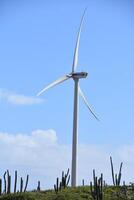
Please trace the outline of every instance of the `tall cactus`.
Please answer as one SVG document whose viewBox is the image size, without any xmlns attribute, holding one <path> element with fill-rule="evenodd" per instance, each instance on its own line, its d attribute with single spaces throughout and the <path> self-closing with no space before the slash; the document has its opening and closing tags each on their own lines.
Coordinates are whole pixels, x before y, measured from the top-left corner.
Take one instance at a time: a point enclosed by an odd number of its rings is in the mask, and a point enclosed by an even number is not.
<svg viewBox="0 0 134 200">
<path fill-rule="evenodd" d="M 23 189 L 23 180 L 21 176 L 20 183 L 20 193 L 22 193 Z"/>
<path fill-rule="evenodd" d="M 24 188 L 24 192 L 26 192 L 28 184 L 29 179 L 29 175 L 27 175 L 26 180 L 25 187 Z"/>
<path fill-rule="evenodd" d="M 110 155 L 111 170 L 112 174 L 113 185 L 116 186 L 120 186 L 122 173 L 122 169 L 123 163 L 121 162 L 119 170 L 119 173 L 117 174 L 114 173 L 114 170 L 112 158 Z"/>
<path fill-rule="evenodd" d="M 83 178 L 82 182 L 82 186 L 85 186 L 85 182 Z"/>
<path fill-rule="evenodd" d="M 94 200 L 103 200 L 103 175 L 102 173 L 100 178 L 98 178 L 95 174 L 95 170 L 93 170 L 93 184 L 91 181 L 90 184 L 91 195 Z"/>
<path fill-rule="evenodd" d="M 63 170 L 62 173 L 61 181 L 60 182 L 58 177 L 56 180 L 56 184 L 54 184 L 54 189 L 56 193 L 62 189 L 63 187 L 64 189 L 68 186 L 70 179 L 69 170 L 68 168 L 67 173 L 63 173 L 65 172 Z"/>
<path fill-rule="evenodd" d="M 11 177 L 9 173 L 9 170 L 7 170 L 7 194 L 10 194 L 11 192 Z"/>
<path fill-rule="evenodd" d="M 6 184 L 6 170 L 3 176 L 4 180 L 4 189 L 3 193 L 6 194 L 6 189 L 7 191 Z"/>
<path fill-rule="evenodd" d="M 110 157 L 111 169 L 112 175 L 113 185 L 115 186 L 114 171 L 112 159 L 111 155 Z"/>
<path fill-rule="evenodd" d="M 60 192 L 61 188 L 61 183 L 59 183 L 59 178 L 56 179 L 56 184 L 54 184 L 54 189 L 57 194 L 59 190 Z"/>
<path fill-rule="evenodd" d="M 10 194 L 11 192 L 11 176 L 9 172 L 9 170 L 5 171 L 5 172 L 3 176 L 4 182 L 3 180 L 4 187 L 2 187 L 2 180 L 0 177 L 0 195 L 5 194 Z M 28 184 L 29 179 L 29 175 L 28 174 L 26 178 L 25 187 L 24 184 L 24 182 L 22 177 L 21 176 L 20 183 L 20 190 L 17 191 L 17 171 L 15 171 L 14 181 L 14 185 L 13 192 L 16 193 L 16 192 L 19 193 L 26 192 Z M 23 185 L 24 187 L 24 191 L 23 189 Z M 3 190 L 2 192 L 2 188 L 4 188 Z"/>
<path fill-rule="evenodd" d="M 122 173 L 121 174 L 122 170 L 123 163 L 121 162 L 119 171 L 118 178 L 118 185 L 120 185 Z"/>
<path fill-rule="evenodd" d="M 14 186 L 14 193 L 16 193 L 17 185 L 17 171 L 15 171 L 15 175 Z"/>
<path fill-rule="evenodd" d="M 40 185 L 40 181 L 38 181 L 37 191 L 40 191 L 41 189 Z"/>
</svg>

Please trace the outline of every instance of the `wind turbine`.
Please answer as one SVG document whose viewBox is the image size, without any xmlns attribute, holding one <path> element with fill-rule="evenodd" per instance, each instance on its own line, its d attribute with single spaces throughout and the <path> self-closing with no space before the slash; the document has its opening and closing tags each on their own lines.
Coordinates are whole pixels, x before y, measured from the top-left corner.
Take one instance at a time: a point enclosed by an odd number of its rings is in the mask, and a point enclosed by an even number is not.
<svg viewBox="0 0 134 200">
<path fill-rule="evenodd" d="M 76 186 L 77 164 L 77 143 L 78 125 L 78 105 L 79 95 L 81 96 L 85 104 L 93 116 L 98 120 L 97 116 L 94 113 L 89 105 L 87 100 L 84 94 L 80 88 L 79 83 L 79 79 L 84 78 L 86 78 L 88 74 L 87 72 L 76 72 L 76 70 L 78 62 L 78 53 L 79 49 L 80 39 L 81 32 L 86 9 L 85 10 L 81 19 L 81 20 L 78 32 L 75 49 L 74 53 L 72 69 L 71 73 L 65 75 L 61 77 L 47 86 L 36 95 L 39 96 L 47 90 L 69 79 L 73 79 L 74 81 L 74 102 L 73 121 L 73 129 L 72 154 L 72 160 L 71 179 L 71 186 L 74 187 Z"/>
</svg>

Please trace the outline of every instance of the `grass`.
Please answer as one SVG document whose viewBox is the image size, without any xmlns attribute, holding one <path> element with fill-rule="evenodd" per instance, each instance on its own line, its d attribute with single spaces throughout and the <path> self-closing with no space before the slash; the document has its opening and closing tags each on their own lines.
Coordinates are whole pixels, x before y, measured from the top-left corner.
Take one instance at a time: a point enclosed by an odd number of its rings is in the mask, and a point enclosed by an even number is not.
<svg viewBox="0 0 134 200">
<path fill-rule="evenodd" d="M 38 192 L 27 192 L 27 193 L 4 195 L 0 197 L 0 200 L 93 200 L 90 193 L 90 187 L 88 186 L 83 186 L 85 187 L 68 188 L 64 189 L 56 194 L 55 191 L 51 190 Z M 109 186 L 104 189 L 104 200 L 134 200 L 134 191 L 129 187 L 117 187 Z"/>
</svg>

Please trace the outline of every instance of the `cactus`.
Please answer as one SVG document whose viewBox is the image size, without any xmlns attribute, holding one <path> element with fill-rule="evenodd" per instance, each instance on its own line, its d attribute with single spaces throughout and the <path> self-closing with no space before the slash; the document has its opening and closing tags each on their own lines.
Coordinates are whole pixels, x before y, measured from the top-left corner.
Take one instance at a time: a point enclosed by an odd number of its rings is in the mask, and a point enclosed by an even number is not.
<svg viewBox="0 0 134 200">
<path fill-rule="evenodd" d="M 27 175 L 26 180 L 25 187 L 24 188 L 24 192 L 26 192 L 28 184 L 29 179 L 29 175 Z"/>
<path fill-rule="evenodd" d="M 100 178 L 99 179 L 96 175 L 95 177 L 95 170 L 93 170 L 93 185 L 91 181 L 90 184 L 91 195 L 94 200 L 103 200 L 103 175 L 102 173 Z"/>
<path fill-rule="evenodd" d="M 68 186 L 70 179 L 69 170 L 69 168 L 67 172 L 64 176 L 64 172 L 62 178 L 61 187 L 66 188 Z"/>
<path fill-rule="evenodd" d="M 56 179 L 56 184 L 54 184 L 54 188 L 56 193 L 58 193 L 59 190 L 61 190 L 61 182 L 59 185 L 59 178 Z"/>
<path fill-rule="evenodd" d="M 0 195 L 5 194 L 10 194 L 11 192 L 11 176 L 9 172 L 9 170 L 5 171 L 5 172 L 3 176 L 4 182 L 3 180 L 4 185 L 4 189 L 2 192 L 2 180 L 0 177 Z M 18 190 L 17 192 L 17 171 L 15 171 L 14 185 L 14 189 L 13 191 L 14 193 L 18 192 L 16 193 L 26 192 L 28 184 L 29 179 L 29 175 L 27 175 L 26 180 L 25 186 L 24 188 L 24 192 L 23 189 L 23 185 L 24 183 L 22 178 L 21 176 L 20 183 L 20 191 Z"/>
<path fill-rule="evenodd" d="M 40 191 L 41 190 L 40 185 L 40 181 L 38 181 L 37 191 Z"/>
<path fill-rule="evenodd" d="M 123 163 L 121 162 L 119 171 L 118 175 L 116 174 L 114 174 L 114 170 L 112 158 L 110 155 L 111 170 L 112 174 L 113 185 L 116 186 L 120 186 L 122 173 L 121 174 L 122 170 Z"/>
<path fill-rule="evenodd" d="M 7 170 L 7 194 L 10 194 L 11 192 L 11 177 L 9 173 L 9 170 Z"/>
<path fill-rule="evenodd" d="M 113 185 L 115 186 L 114 171 L 112 159 L 111 155 L 110 157 L 111 169 L 112 175 Z"/>
<path fill-rule="evenodd" d="M 62 171 L 62 175 L 61 180 L 60 182 L 58 177 L 56 180 L 56 184 L 54 184 L 54 189 L 57 194 L 59 190 L 60 191 L 63 187 L 64 189 L 68 186 L 70 179 L 69 170 L 68 168 L 67 173 L 64 173 L 64 171 Z"/>
<path fill-rule="evenodd" d="M 82 181 L 82 186 L 84 186 L 85 185 L 84 178 Z"/>
<path fill-rule="evenodd" d="M 20 193 L 22 193 L 23 189 L 23 180 L 21 176 L 20 183 Z"/>
<path fill-rule="evenodd" d="M 15 171 L 15 175 L 14 188 L 14 193 L 16 193 L 17 183 L 17 171 Z"/>
<path fill-rule="evenodd" d="M 121 162 L 119 171 L 118 178 L 118 185 L 120 185 L 121 179 L 121 175 L 123 174 L 121 174 L 123 163 Z"/>
<path fill-rule="evenodd" d="M 4 180 L 4 189 L 3 193 L 6 194 L 6 170 L 3 176 Z"/>
</svg>

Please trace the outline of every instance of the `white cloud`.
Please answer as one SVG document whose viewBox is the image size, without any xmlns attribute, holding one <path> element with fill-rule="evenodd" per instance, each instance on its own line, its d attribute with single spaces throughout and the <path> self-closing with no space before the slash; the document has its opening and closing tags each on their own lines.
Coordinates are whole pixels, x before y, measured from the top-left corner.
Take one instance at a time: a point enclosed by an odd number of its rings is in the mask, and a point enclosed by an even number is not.
<svg viewBox="0 0 134 200">
<path fill-rule="evenodd" d="M 2 169 L 4 170 L 8 168 L 12 171 L 18 168 L 22 175 L 23 174 L 29 173 L 30 175 L 31 180 L 32 188 L 36 185 L 38 178 L 42 183 L 44 182 L 46 186 L 50 186 L 50 184 L 52 188 L 56 177 L 58 174 L 62 169 L 66 169 L 69 165 L 67 163 L 69 159 L 68 158 L 70 154 L 69 151 L 70 147 L 62 145 L 57 144 L 57 137 L 55 131 L 51 130 L 45 131 L 41 130 L 38 130 L 34 131 L 30 134 L 17 134 L 15 135 L 7 133 L 0 132 L 0 148 L 2 153 L 0 157 L 1 169 Z"/>
<path fill-rule="evenodd" d="M 119 153 L 122 158 L 125 162 L 134 162 L 132 158 L 134 157 L 134 145 L 125 145 L 119 150 L 118 154 Z"/>
<path fill-rule="evenodd" d="M 43 100 L 39 98 L 35 97 L 28 96 L 20 94 L 16 94 L 11 92 L 0 89 L 0 99 L 4 100 L 9 103 L 16 105 L 28 105 L 39 104 L 43 102 Z"/>
<path fill-rule="evenodd" d="M 12 134 L 0 132 L 0 144 L 1 154 L 0 158 L 1 168 L 1 176 L 5 169 L 9 169 L 13 173 L 16 168 L 21 176 L 25 177 L 27 173 L 30 175 L 30 188 L 35 188 L 38 180 L 40 180 L 43 188 L 53 187 L 56 177 L 61 175 L 61 171 L 66 169 L 71 166 L 71 145 L 67 145 L 59 144 L 55 131 L 51 130 L 43 131 L 45 130 L 36 130 L 29 134 L 22 134 L 20 133 L 16 134 Z M 82 179 L 84 178 L 87 184 L 92 180 L 92 171 L 94 168 L 99 176 L 102 171 L 104 173 L 104 177 L 107 182 L 111 182 L 111 173 L 109 159 L 109 150 L 108 146 L 90 145 L 80 144 L 78 153 L 79 157 L 78 162 L 78 180 L 80 185 Z M 132 181 L 133 168 L 134 164 L 133 158 L 134 154 L 134 146 L 127 146 L 127 148 L 122 146 L 117 149 L 110 150 L 113 156 L 115 167 L 115 171 L 118 172 L 120 162 L 123 161 L 124 162 L 123 171 L 123 180 Z"/>
</svg>

